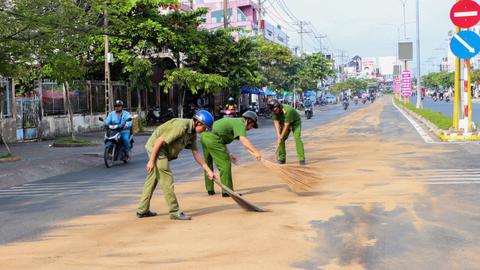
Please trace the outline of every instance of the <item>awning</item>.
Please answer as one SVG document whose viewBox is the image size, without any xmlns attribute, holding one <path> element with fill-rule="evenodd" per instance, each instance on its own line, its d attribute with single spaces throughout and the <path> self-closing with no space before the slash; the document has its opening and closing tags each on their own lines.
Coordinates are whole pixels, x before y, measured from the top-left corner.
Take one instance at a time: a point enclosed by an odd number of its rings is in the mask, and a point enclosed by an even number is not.
<svg viewBox="0 0 480 270">
<path fill-rule="evenodd" d="M 253 89 L 246 87 L 245 87 L 241 89 L 241 93 L 244 94 L 258 94 L 256 95 L 260 94 L 260 91 L 257 89 Z"/>
</svg>

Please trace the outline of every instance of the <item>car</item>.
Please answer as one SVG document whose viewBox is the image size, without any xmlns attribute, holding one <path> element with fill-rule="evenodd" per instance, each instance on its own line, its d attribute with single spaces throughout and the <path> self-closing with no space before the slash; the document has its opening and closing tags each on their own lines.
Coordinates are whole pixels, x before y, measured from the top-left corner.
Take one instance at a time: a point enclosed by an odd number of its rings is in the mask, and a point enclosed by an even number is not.
<svg viewBox="0 0 480 270">
<path fill-rule="evenodd" d="M 326 94 L 325 99 L 328 105 L 329 104 L 337 104 L 337 100 L 335 96 L 331 95 L 327 95 Z"/>
</svg>

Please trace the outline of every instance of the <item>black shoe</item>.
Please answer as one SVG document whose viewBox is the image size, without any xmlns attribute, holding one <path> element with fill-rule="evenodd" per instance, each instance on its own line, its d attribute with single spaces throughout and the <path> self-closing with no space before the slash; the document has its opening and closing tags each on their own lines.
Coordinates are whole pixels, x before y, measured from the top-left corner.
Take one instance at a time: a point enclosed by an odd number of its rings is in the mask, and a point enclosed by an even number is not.
<svg viewBox="0 0 480 270">
<path fill-rule="evenodd" d="M 306 161 L 304 160 L 300 160 L 299 163 L 299 165 L 303 165 L 301 166 L 306 165 Z"/>
<path fill-rule="evenodd" d="M 191 220 L 191 217 L 187 215 L 182 212 L 175 214 L 170 214 L 170 219 L 175 220 Z"/>
<path fill-rule="evenodd" d="M 152 217 L 157 215 L 157 213 L 149 211 L 148 211 L 144 213 L 136 213 L 136 216 L 139 218 Z"/>
<path fill-rule="evenodd" d="M 277 163 L 280 164 L 284 164 L 287 162 L 284 160 L 278 160 Z"/>
<path fill-rule="evenodd" d="M 215 191 L 207 191 L 208 195 L 211 196 L 215 195 L 216 194 Z"/>
</svg>

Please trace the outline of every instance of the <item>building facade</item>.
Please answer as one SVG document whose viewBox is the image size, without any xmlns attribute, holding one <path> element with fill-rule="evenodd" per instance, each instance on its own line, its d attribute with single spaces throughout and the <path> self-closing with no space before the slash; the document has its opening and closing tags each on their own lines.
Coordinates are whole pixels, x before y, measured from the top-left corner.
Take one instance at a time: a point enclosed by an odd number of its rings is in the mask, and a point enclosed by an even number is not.
<svg viewBox="0 0 480 270">
<path fill-rule="evenodd" d="M 260 23 L 257 16 L 258 12 L 258 8 L 256 3 L 251 0 L 230 0 L 228 3 L 227 13 L 229 26 L 241 29 L 236 35 L 239 36 L 250 36 L 261 35 L 269 40 L 288 47 L 289 38 L 287 34 L 283 32 L 280 26 L 273 25 L 264 20 L 263 19 Z M 208 30 L 213 30 L 225 27 L 224 26 L 224 2 L 221 0 L 193 0 L 193 8 L 198 8 L 203 7 L 209 10 L 205 17 L 206 23 L 200 26 Z"/>
</svg>

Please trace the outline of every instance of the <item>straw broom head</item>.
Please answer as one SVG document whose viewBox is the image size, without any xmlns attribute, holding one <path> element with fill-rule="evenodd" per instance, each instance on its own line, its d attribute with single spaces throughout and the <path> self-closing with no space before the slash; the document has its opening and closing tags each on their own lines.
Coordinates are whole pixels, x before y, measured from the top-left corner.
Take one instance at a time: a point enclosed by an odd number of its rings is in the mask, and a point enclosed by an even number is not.
<svg viewBox="0 0 480 270">
<path fill-rule="evenodd" d="M 262 157 L 261 161 L 263 166 L 276 173 L 282 180 L 286 182 L 290 189 L 295 192 L 307 192 L 312 190 L 314 185 L 320 181 L 317 175 L 308 168 L 304 166 L 286 165 L 280 165 L 264 159 Z"/>
</svg>

